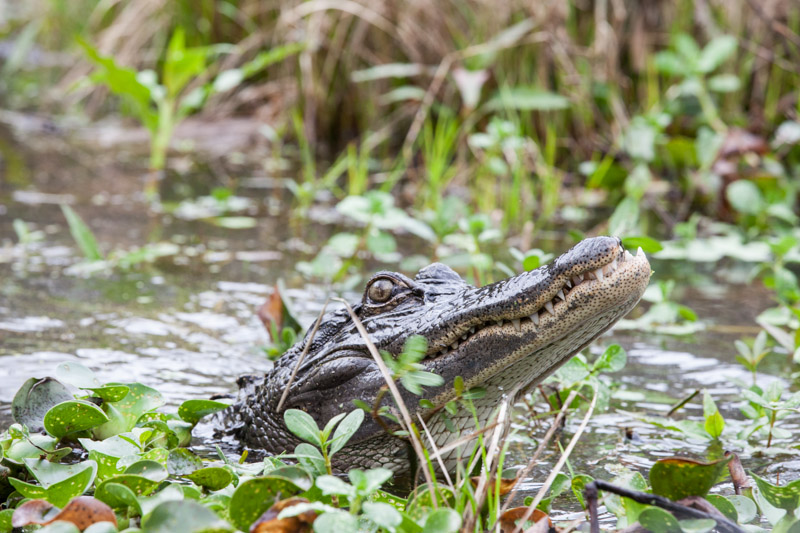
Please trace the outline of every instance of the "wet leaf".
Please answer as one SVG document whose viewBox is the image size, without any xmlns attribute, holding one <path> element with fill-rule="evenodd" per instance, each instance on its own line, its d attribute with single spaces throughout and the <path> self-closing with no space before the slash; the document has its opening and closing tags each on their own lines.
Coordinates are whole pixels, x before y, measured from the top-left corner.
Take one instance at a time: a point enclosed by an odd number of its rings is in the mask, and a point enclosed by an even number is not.
<svg viewBox="0 0 800 533">
<path fill-rule="evenodd" d="M 115 509 L 125 509 L 130 507 L 134 510 L 135 514 L 140 516 L 142 513 L 141 508 L 136 495 L 128 486 L 110 480 L 102 483 L 98 486 L 95 492 L 95 497 Z"/>
<path fill-rule="evenodd" d="M 201 459 L 188 450 L 183 448 L 178 448 L 169 452 L 167 463 L 167 469 L 169 474 L 182 476 L 187 475 L 203 467 L 203 463 Z"/>
<path fill-rule="evenodd" d="M 761 494 L 768 503 L 777 508 L 786 510 L 789 514 L 793 512 L 800 506 L 800 480 L 796 480 L 781 486 L 777 486 L 751 472 L 751 476 L 755 480 Z"/>
<path fill-rule="evenodd" d="M 97 464 L 90 460 L 71 465 L 62 465 L 44 460 L 32 459 L 25 459 L 25 465 L 40 485 L 36 485 L 12 478 L 8 480 L 15 489 L 28 498 L 34 499 L 39 498 L 45 499 L 57 507 L 63 507 L 73 498 L 82 494 L 90 487 L 96 476 Z"/>
<path fill-rule="evenodd" d="M 512 508 L 506 511 L 500 516 L 499 523 L 502 533 L 511 533 L 517 528 L 517 522 L 523 518 L 528 511 L 529 506 Z M 528 530 L 532 524 L 536 523 L 545 518 L 552 528 L 552 522 L 547 514 L 536 508 L 527 521 L 521 528 L 522 532 Z"/>
<path fill-rule="evenodd" d="M 106 494 L 106 487 L 112 484 L 121 485 L 127 488 L 136 496 L 147 495 L 153 492 L 158 486 L 161 481 L 156 481 L 143 476 L 128 474 L 122 474 L 108 479 L 99 484 L 96 489 L 95 496 L 115 508 L 118 502 L 117 498 L 121 497 L 121 492 L 115 489 L 110 491 L 110 495 Z"/>
<path fill-rule="evenodd" d="M 80 531 L 75 525 L 70 522 L 62 521 L 57 521 L 43 527 L 36 532 L 39 533 L 80 533 Z"/>
<path fill-rule="evenodd" d="M 748 214 L 758 214 L 764 210 L 764 203 L 763 198 L 759 189 L 754 183 L 746 180 L 737 180 L 729 185 L 726 189 L 726 198 L 733 208 L 741 213 Z"/>
<path fill-rule="evenodd" d="M 140 449 L 128 441 L 119 437 L 113 437 L 104 441 L 96 441 L 84 438 L 78 439 L 81 444 L 89 453 L 89 458 L 97 462 L 98 466 L 97 478 L 101 481 L 118 474 L 122 473 L 122 469 L 117 468 L 117 462 L 122 457 L 139 454 Z"/>
<path fill-rule="evenodd" d="M 313 446 L 307 443 L 301 443 L 295 447 L 295 455 L 299 463 L 313 473 L 320 475 L 326 473 L 325 461 L 320 451 Z"/>
<path fill-rule="evenodd" d="M 302 491 L 294 483 L 285 478 L 266 476 L 259 478 L 254 478 L 241 483 L 234 492 L 230 500 L 229 514 L 231 521 L 237 528 L 247 531 L 251 524 L 277 501 L 278 496 L 289 496 Z"/>
<path fill-rule="evenodd" d="M 653 493 L 670 498 L 675 501 L 691 496 L 705 496 L 713 485 L 717 482 L 730 460 L 730 457 L 707 463 L 686 458 L 674 458 L 659 459 L 651 469 L 649 475 Z"/>
<path fill-rule="evenodd" d="M 266 511 L 254 522 L 250 528 L 250 533 L 308 533 L 311 529 L 311 525 L 317 517 L 317 513 L 312 510 L 307 510 L 294 516 L 283 518 L 278 518 L 278 515 L 284 510 L 299 504 L 310 503 L 306 498 L 293 497 L 281 500 L 277 502 Z"/>
<path fill-rule="evenodd" d="M 107 415 L 98 407 L 92 403 L 81 400 L 72 400 L 63 402 L 53 407 L 45 414 L 44 421 L 45 430 L 54 437 L 60 438 L 66 435 L 90 429 L 101 425 L 109 420 Z"/>
<path fill-rule="evenodd" d="M 194 483 L 211 491 L 215 491 L 220 490 L 229 485 L 233 479 L 231 472 L 227 469 L 222 467 L 206 467 L 195 471 L 185 477 L 193 481 Z"/>
<path fill-rule="evenodd" d="M 110 383 L 105 386 L 112 386 L 123 385 L 129 387 L 129 392 L 122 400 L 115 402 L 109 402 L 104 404 L 103 408 L 108 416 L 109 421 L 93 430 L 93 436 L 100 441 L 109 437 L 132 430 L 142 415 L 163 405 L 164 400 L 161 394 L 156 390 L 139 383 Z"/>
<path fill-rule="evenodd" d="M 431 494 L 427 486 L 419 486 L 408 497 L 405 510 L 407 516 L 418 521 L 422 519 L 433 506 Z M 437 505 L 449 507 L 454 506 L 456 498 L 452 490 L 446 487 L 441 486 L 437 486 L 436 491 Z"/>
<path fill-rule="evenodd" d="M 47 412 L 54 406 L 62 402 L 73 400 L 73 396 L 63 384 L 52 378 L 47 377 L 42 379 L 30 378 L 20 388 L 12 401 L 12 415 L 15 421 L 28 427 L 31 432 L 40 432 L 44 430 L 44 418 Z"/>
<path fill-rule="evenodd" d="M 160 504 L 148 515 L 144 517 L 142 524 L 143 529 L 149 533 L 173 533 L 179 531 L 183 533 L 206 532 L 221 532 L 234 531 L 233 527 L 216 514 L 199 503 L 189 500 L 181 501 L 168 501 Z"/>
<path fill-rule="evenodd" d="M 230 405 L 226 403 L 212 400 L 202 400 L 196 399 L 184 401 L 178 408 L 178 414 L 184 421 L 195 424 L 204 417 L 226 409 Z"/>
</svg>

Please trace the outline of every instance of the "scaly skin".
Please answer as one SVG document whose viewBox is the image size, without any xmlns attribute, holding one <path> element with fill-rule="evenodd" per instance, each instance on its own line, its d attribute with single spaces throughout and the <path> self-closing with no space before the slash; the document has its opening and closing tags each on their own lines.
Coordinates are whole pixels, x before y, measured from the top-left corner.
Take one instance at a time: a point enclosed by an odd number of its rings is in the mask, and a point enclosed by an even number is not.
<svg viewBox="0 0 800 533">
<path fill-rule="evenodd" d="M 505 395 L 515 397 L 537 384 L 608 329 L 636 305 L 650 280 L 650 265 L 642 252 L 634 256 L 623 250 L 618 238 L 598 237 L 582 241 L 551 264 L 481 288 L 469 285 L 447 266 L 436 263 L 423 268 L 413 280 L 395 272 L 378 272 L 368 283 L 361 303 L 353 307 L 377 348 L 398 355 L 409 335 L 423 335 L 428 341 L 428 352 L 421 365 L 444 378 L 444 385 L 427 388 L 422 396 L 438 407 L 455 397 L 454 379 L 461 375 L 467 388 L 483 386 L 488 393 L 474 402 L 482 426 Z M 359 399 L 371 405 L 385 383 L 364 342 L 345 309 L 326 314 L 279 412 L 277 404 L 309 336 L 290 349 L 263 378 L 251 381 L 241 388 L 238 401 L 230 410 L 230 430 L 247 447 L 273 453 L 292 452 L 299 441 L 284 427 L 283 411 L 292 407 L 310 413 L 321 427 L 333 416 L 354 409 L 352 400 Z M 369 415 L 348 446 L 333 457 L 336 468 L 384 466 L 396 471 L 408 470 L 407 443 L 386 433 Z M 419 398 L 401 389 L 413 418 L 419 412 L 427 424 L 438 447 L 474 430 L 472 415 L 463 412 L 451 417 L 460 433 L 448 432 L 441 417 L 419 407 Z M 387 393 L 382 403 L 392 406 L 394 402 Z"/>
</svg>

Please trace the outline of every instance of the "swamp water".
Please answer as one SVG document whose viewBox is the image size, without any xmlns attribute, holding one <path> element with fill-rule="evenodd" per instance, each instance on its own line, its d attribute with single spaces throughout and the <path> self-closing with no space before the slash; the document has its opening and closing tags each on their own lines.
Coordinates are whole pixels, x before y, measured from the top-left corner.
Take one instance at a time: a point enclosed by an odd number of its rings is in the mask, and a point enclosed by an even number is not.
<svg viewBox="0 0 800 533">
<path fill-rule="evenodd" d="M 95 371 L 104 381 L 138 381 L 160 391 L 172 407 L 184 400 L 234 392 L 237 375 L 263 371 L 271 365 L 261 349 L 269 339 L 256 313 L 280 278 L 303 323 L 313 322 L 327 295 L 323 288 L 308 285 L 292 267 L 319 247 L 333 228 L 321 222 L 324 212 L 299 229 L 288 224 L 291 196 L 278 178 L 225 174 L 247 201 L 243 212 L 258 222 L 253 228 L 225 229 L 189 216 L 150 214 L 141 196 L 141 175 L 123 170 L 112 152 L 97 153 L 37 143 L 20 144 L 5 133 L 0 136 L 0 380 L 0 428 L 10 424 L 10 403 L 17 389 L 28 377 L 52 375 L 59 362 L 78 361 Z M 689 335 L 676 336 L 618 328 L 595 343 L 594 353 L 615 342 L 627 349 L 628 363 L 624 370 L 610 376 L 615 383 L 610 410 L 595 414 L 570 460 L 573 471 L 608 480 L 623 466 L 645 473 L 657 458 L 686 454 L 700 459 L 721 450 L 708 450 L 708 443 L 648 425 L 622 411 L 663 417 L 674 403 L 697 389 L 708 389 L 729 424 L 744 428 L 737 388 L 731 377 L 749 383 L 752 375 L 736 362 L 733 340 L 758 333 L 754 318 L 772 303 L 759 283 L 744 283 L 753 264 L 729 261 L 710 263 L 652 259 L 654 283 L 667 277 L 678 281 L 675 299 L 695 310 L 705 328 Z M 88 274 L 58 204 L 70 204 L 94 232 L 103 250 L 129 250 L 154 241 L 172 254 L 126 271 L 119 268 Z M 779 472 L 783 481 L 800 477 L 797 437 L 773 442 L 786 452 L 775 455 L 736 448 L 746 468 L 761 472 Z M 522 490 L 534 494 L 558 457 L 551 446 Z M 524 410 L 514 420 L 520 431 L 541 438 L 550 422 L 537 425 Z M 789 388 L 788 377 L 775 375 L 782 366 L 770 363 L 773 354 L 761 364 L 760 386 L 777 379 Z M 677 418 L 702 419 L 702 394 L 682 409 Z M 525 464 L 534 447 L 516 443 L 509 464 Z M 18 244 L 15 219 L 25 221 L 30 233 L 27 244 Z M 561 438 L 564 446 L 578 426 L 580 416 L 572 416 Z M 799 436 L 797 415 L 779 422 L 781 427 Z M 173 177 L 178 188 L 191 188 L 189 175 Z M 208 435 L 196 436 L 198 447 L 209 446 Z M 189 202 L 184 210 L 203 209 Z M 750 441 L 764 446 L 766 438 Z"/>
</svg>

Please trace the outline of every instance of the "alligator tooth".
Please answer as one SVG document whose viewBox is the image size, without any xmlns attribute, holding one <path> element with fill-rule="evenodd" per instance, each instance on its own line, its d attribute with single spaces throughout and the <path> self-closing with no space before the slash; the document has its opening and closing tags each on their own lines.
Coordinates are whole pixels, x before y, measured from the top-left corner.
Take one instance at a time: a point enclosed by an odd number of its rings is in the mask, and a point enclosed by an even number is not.
<svg viewBox="0 0 800 533">
<path fill-rule="evenodd" d="M 512 319 L 509 321 L 511 321 L 514 327 L 517 332 L 521 332 L 521 320 L 519 319 Z"/>
<path fill-rule="evenodd" d="M 637 257 L 642 256 L 644 257 L 645 255 L 641 247 L 638 247 L 637 253 L 636 255 Z"/>
<path fill-rule="evenodd" d="M 539 325 L 539 316 L 538 312 L 531 315 L 530 314 L 530 318 L 534 325 Z"/>
<path fill-rule="evenodd" d="M 566 300 L 565 296 L 563 292 L 563 290 L 559 290 L 556 296 L 560 298 L 565 301 Z"/>
<path fill-rule="evenodd" d="M 572 280 L 575 286 L 579 285 L 583 280 L 583 276 L 579 274 L 572 277 Z"/>
<path fill-rule="evenodd" d="M 554 309 L 552 302 L 549 301 L 545 303 L 545 308 L 549 313 L 553 315 L 555 314 Z"/>
<path fill-rule="evenodd" d="M 497 320 L 496 323 L 499 326 L 503 326 L 504 322 L 503 320 Z"/>
<path fill-rule="evenodd" d="M 466 333 L 464 333 L 461 337 L 462 340 L 466 340 L 468 338 L 468 334 Z"/>
<path fill-rule="evenodd" d="M 624 258 L 625 260 L 630 259 L 634 258 L 633 257 L 628 250 L 625 250 L 624 254 Z"/>
<path fill-rule="evenodd" d="M 476 328 L 475 327 L 471 327 L 473 328 L 470 328 L 470 334 L 474 334 L 476 332 Z"/>
<path fill-rule="evenodd" d="M 459 345 L 458 341 L 454 341 L 450 346 L 453 350 L 457 349 Z"/>
<path fill-rule="evenodd" d="M 618 263 L 616 257 L 609 265 L 612 272 L 616 270 L 617 268 Z"/>
<path fill-rule="evenodd" d="M 569 279 L 567 280 L 566 280 L 565 284 L 567 288 L 572 288 L 572 283 Z"/>
<path fill-rule="evenodd" d="M 598 268 L 598 269 L 594 271 L 594 274 L 597 279 L 601 281 L 603 281 L 604 277 L 602 268 Z"/>
</svg>

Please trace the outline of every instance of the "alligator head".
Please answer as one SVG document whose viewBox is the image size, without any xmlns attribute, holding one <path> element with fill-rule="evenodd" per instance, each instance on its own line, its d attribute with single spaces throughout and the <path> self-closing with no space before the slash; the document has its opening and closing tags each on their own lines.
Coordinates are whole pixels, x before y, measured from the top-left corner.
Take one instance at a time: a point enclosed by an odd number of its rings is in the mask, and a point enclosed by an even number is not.
<svg viewBox="0 0 800 533">
<path fill-rule="evenodd" d="M 438 407 L 455 397 L 454 380 L 460 375 L 466 388 L 482 385 L 488 393 L 475 404 L 482 425 L 505 394 L 515 395 L 543 380 L 632 309 L 642 295 L 650 279 L 650 265 L 641 250 L 635 256 L 624 250 L 618 238 L 598 237 L 584 240 L 546 266 L 479 288 L 469 285 L 447 266 L 436 263 L 421 269 L 413 279 L 395 272 L 379 272 L 368 281 L 361 303 L 353 307 L 377 348 L 398 355 L 410 335 L 421 335 L 428 340 L 427 354 L 421 365 L 445 379 L 443 385 L 426 389 L 423 396 Z M 245 385 L 234 408 L 235 435 L 248 447 L 274 453 L 292 450 L 299 441 L 285 428 L 282 411 L 291 407 L 309 412 L 321 427 L 334 415 L 354 409 L 352 400 L 359 399 L 371 405 L 385 382 L 364 341 L 345 309 L 325 315 L 313 340 L 309 334 L 286 353 L 264 377 Z M 405 445 L 368 416 L 349 446 L 337 454 L 339 468 L 384 466 L 400 471 L 408 466 Z M 457 437 L 436 420 L 427 421 L 437 446 Z M 312 342 L 282 407 L 278 410 L 279 400 L 307 343 Z M 404 391 L 404 401 L 413 415 L 430 416 L 431 410 L 419 407 L 419 399 Z M 473 417 L 466 413 L 455 420 L 462 432 L 473 430 Z M 388 394 L 385 403 L 392 405 Z"/>
</svg>

